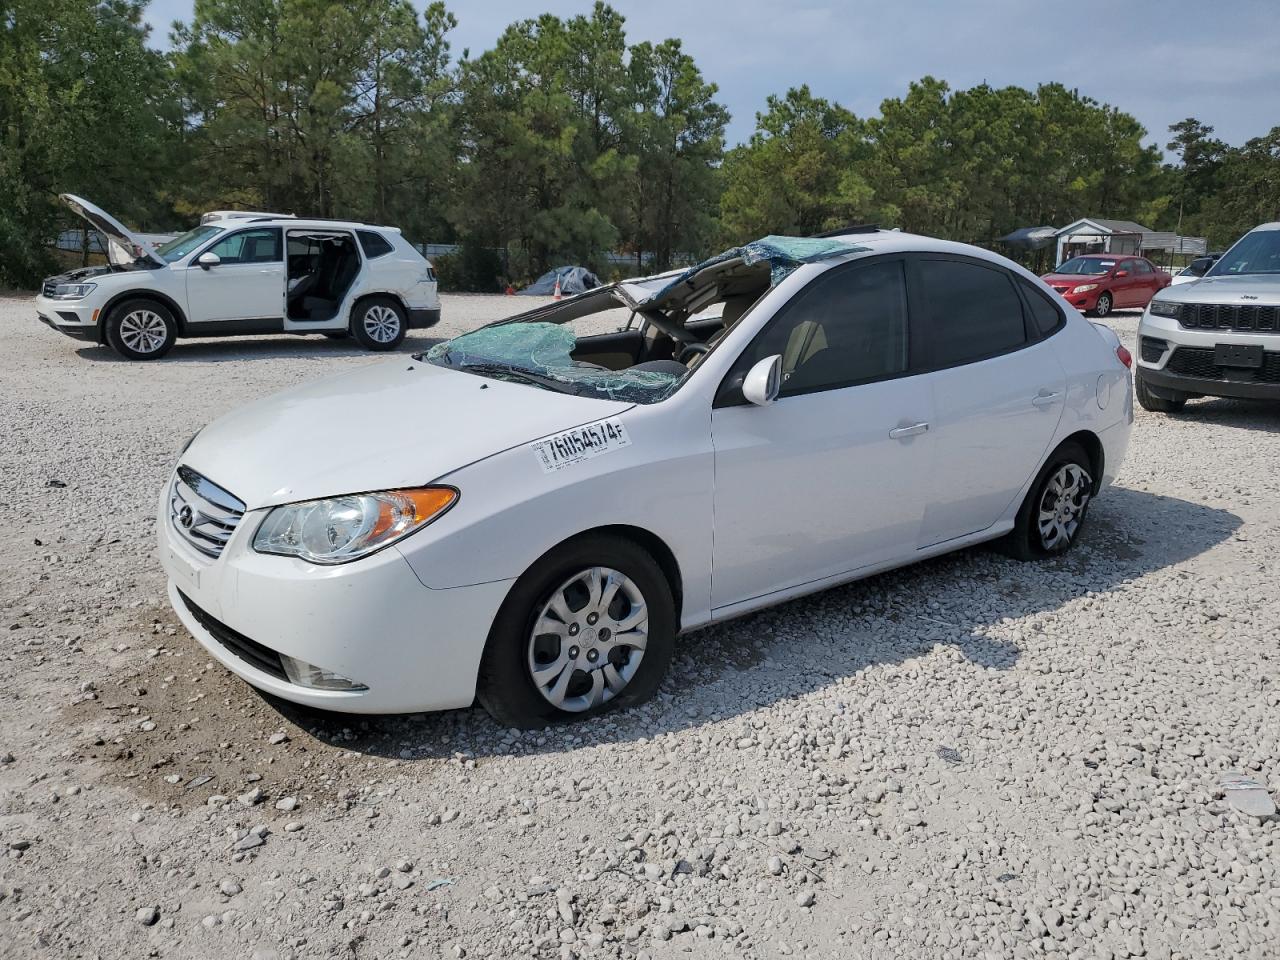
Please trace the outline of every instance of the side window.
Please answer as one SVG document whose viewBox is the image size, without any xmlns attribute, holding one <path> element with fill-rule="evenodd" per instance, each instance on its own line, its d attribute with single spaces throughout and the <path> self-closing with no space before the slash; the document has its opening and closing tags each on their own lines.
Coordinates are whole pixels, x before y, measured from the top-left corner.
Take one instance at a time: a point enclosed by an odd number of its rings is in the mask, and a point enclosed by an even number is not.
<svg viewBox="0 0 1280 960">
<path fill-rule="evenodd" d="M 921 283 L 928 307 L 930 322 L 927 337 L 934 367 L 941 368 L 968 363 L 1015 349 L 1027 341 L 1021 304 L 1009 276 L 998 269 L 960 260 L 921 260 L 919 266 Z"/>
<path fill-rule="evenodd" d="M 372 231 L 360 230 L 357 235 L 365 254 L 366 258 L 371 259 L 391 253 L 394 249 L 391 243 L 381 235 Z"/>
<path fill-rule="evenodd" d="M 904 374 L 908 365 L 906 289 L 902 262 L 897 260 L 835 269 L 823 274 L 797 294 L 748 348 L 738 363 L 742 373 L 760 359 L 777 354 L 783 356 L 781 397 L 837 388 Z"/>
<path fill-rule="evenodd" d="M 1063 323 L 1063 315 L 1049 298 L 1033 284 L 1024 280 L 1019 280 L 1031 317 L 1034 327 L 1040 336 L 1048 336 L 1060 327 Z"/>
<path fill-rule="evenodd" d="M 208 250 L 219 257 L 223 264 L 246 263 L 269 263 L 281 261 L 281 232 L 277 227 L 236 232 L 214 243 Z"/>
<path fill-rule="evenodd" d="M 1133 263 L 1137 274 L 1144 275 L 1149 275 L 1154 272 L 1151 266 L 1146 260 L 1135 260 Z"/>
</svg>

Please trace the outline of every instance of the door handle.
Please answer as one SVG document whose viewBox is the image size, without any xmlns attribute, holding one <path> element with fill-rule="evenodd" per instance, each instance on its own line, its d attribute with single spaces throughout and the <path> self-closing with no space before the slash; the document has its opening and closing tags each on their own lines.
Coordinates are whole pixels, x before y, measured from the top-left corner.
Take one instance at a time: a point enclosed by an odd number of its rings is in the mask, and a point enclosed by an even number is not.
<svg viewBox="0 0 1280 960">
<path fill-rule="evenodd" d="M 925 422 L 920 422 L 911 425 L 894 428 L 889 431 L 889 437 L 893 439 L 902 439 L 926 433 L 929 428 L 929 423 Z"/>
<path fill-rule="evenodd" d="M 1045 407 L 1057 402 L 1061 397 L 1061 393 L 1057 392 L 1051 393 L 1041 393 L 1032 399 L 1032 404 L 1037 407 Z"/>
</svg>

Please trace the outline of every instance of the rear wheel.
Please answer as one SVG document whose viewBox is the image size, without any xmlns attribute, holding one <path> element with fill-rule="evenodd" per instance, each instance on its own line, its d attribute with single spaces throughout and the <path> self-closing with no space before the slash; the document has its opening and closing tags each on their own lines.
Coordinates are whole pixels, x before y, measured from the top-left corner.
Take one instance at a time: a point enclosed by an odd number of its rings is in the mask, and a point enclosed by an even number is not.
<svg viewBox="0 0 1280 960">
<path fill-rule="evenodd" d="M 631 706 L 652 698 L 666 672 L 674 644 L 676 618 L 671 588 L 657 562 L 644 549 L 623 538 L 591 535 L 566 543 L 538 560 L 515 584 L 494 621 L 480 669 L 478 700 L 495 719 L 508 726 L 534 729 L 552 722 L 585 718 L 614 708 Z"/>
<path fill-rule="evenodd" d="M 358 303 L 353 310 L 350 325 L 351 335 L 366 349 L 374 351 L 387 351 L 395 349 L 404 339 L 407 326 L 403 308 L 391 297 L 370 297 Z"/>
<path fill-rule="evenodd" d="M 1155 395 L 1146 383 L 1139 370 L 1135 375 L 1135 394 L 1139 404 L 1145 411 L 1163 413 L 1174 413 L 1180 411 L 1184 408 L 1188 398 L 1184 395 L 1175 394 L 1171 397 Z"/>
<path fill-rule="evenodd" d="M 1098 298 L 1093 312 L 1096 317 L 1101 318 L 1108 316 L 1112 310 L 1113 304 L 1112 296 L 1108 293 L 1102 293 Z"/>
<path fill-rule="evenodd" d="M 155 300 L 139 298 L 125 301 L 114 308 L 106 321 L 106 338 L 109 345 L 120 355 L 131 360 L 153 360 L 164 356 L 172 347 L 176 339 L 177 325 L 172 313 L 165 305 Z"/>
<path fill-rule="evenodd" d="M 1094 487 L 1093 466 L 1086 451 L 1074 441 L 1060 446 L 1050 457 L 1038 475 L 1017 515 L 1014 529 L 1001 544 L 1005 552 L 1019 560 L 1032 560 L 1064 553 L 1075 543 L 1083 526 Z"/>
</svg>

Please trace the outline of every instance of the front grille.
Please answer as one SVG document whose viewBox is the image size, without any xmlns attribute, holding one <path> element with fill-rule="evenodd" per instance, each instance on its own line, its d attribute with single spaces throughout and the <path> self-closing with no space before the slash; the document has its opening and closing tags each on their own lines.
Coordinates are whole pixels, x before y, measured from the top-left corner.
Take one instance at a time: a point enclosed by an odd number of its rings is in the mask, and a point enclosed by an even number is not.
<svg viewBox="0 0 1280 960">
<path fill-rule="evenodd" d="M 241 634 L 217 620 L 195 604 L 191 599 L 179 591 L 179 595 L 187 609 L 200 625 L 222 646 L 239 659 L 261 671 L 282 680 L 288 679 L 283 667 L 280 656 L 277 652 Z"/>
<path fill-rule="evenodd" d="M 175 532 L 197 551 L 211 558 L 218 558 L 245 512 L 245 504 L 230 493 L 188 467 L 179 465 L 172 482 L 170 493 L 170 521 Z"/>
<path fill-rule="evenodd" d="M 1263 367 L 1254 369 L 1221 367 L 1215 363 L 1215 352 L 1213 348 L 1180 347 L 1175 349 L 1165 367 L 1167 371 L 1187 376 L 1212 380 L 1229 380 L 1236 382 L 1280 383 L 1280 352 L 1263 351 Z"/>
<path fill-rule="evenodd" d="M 1180 326 L 1190 329 L 1202 329 L 1274 332 L 1280 331 L 1280 306 L 1272 305 L 1226 304 L 1182 304 L 1177 319 Z"/>
<path fill-rule="evenodd" d="M 1140 338 L 1140 351 L 1141 359 L 1146 362 L 1153 363 L 1158 362 L 1168 345 L 1166 340 L 1144 336 Z"/>
</svg>

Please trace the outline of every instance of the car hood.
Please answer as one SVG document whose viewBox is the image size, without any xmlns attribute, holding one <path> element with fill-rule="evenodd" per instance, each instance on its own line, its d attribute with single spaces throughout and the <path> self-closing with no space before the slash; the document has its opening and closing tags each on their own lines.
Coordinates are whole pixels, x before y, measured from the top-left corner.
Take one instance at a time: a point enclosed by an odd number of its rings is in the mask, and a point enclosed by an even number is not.
<svg viewBox="0 0 1280 960">
<path fill-rule="evenodd" d="M 112 216 L 87 200 L 71 194 L 61 194 L 60 199 L 69 207 L 103 235 L 108 244 L 108 259 L 113 265 L 124 266 L 143 256 L 157 266 L 167 266 L 166 262 L 153 251 L 151 244 L 134 234 Z"/>
<path fill-rule="evenodd" d="M 1280 305 L 1280 274 L 1241 274 L 1222 276 L 1208 276 L 1191 283 L 1182 283 L 1166 289 L 1157 295 L 1157 299 L 1183 303 L 1199 303 Z"/>
<path fill-rule="evenodd" d="M 535 386 L 496 380 L 444 368 L 404 357 L 302 385 L 237 408 L 204 428 L 180 460 L 236 496 L 251 509 L 335 495 L 428 484 L 464 466 L 523 443 L 625 411 L 631 403 L 562 394 Z"/>
<path fill-rule="evenodd" d="M 1040 277 L 1043 281 L 1051 285 L 1070 286 L 1101 282 L 1106 279 L 1106 274 L 1090 275 L 1047 274 Z"/>
</svg>

